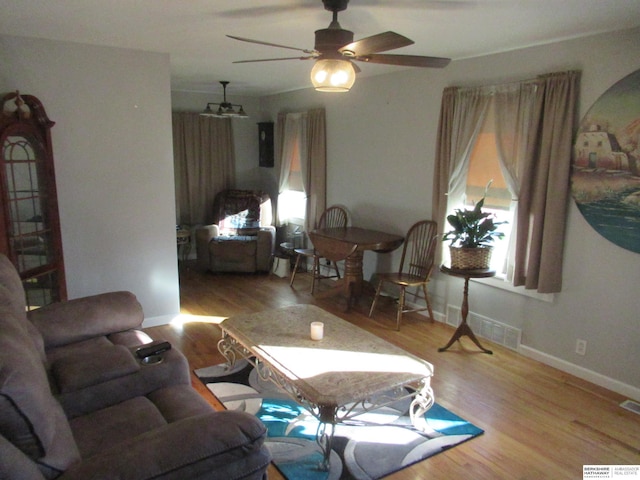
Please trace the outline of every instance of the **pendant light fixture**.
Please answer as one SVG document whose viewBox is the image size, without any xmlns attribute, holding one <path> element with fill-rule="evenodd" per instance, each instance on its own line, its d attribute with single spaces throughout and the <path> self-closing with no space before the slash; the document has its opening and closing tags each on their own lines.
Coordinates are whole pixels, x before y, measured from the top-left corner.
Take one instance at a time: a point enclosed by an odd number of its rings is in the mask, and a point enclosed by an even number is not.
<svg viewBox="0 0 640 480">
<path fill-rule="evenodd" d="M 248 114 L 244 111 L 243 106 L 238 104 L 234 104 L 227 102 L 226 95 L 226 86 L 231 82 L 227 81 L 221 81 L 219 82 L 223 87 L 223 102 L 219 103 L 211 102 L 207 103 L 206 107 L 200 115 L 204 116 L 222 118 L 232 117 L 243 118 L 249 118 Z M 218 106 L 217 110 L 212 109 L 211 106 Z M 233 107 L 238 107 L 238 110 L 237 110 Z"/>
</svg>

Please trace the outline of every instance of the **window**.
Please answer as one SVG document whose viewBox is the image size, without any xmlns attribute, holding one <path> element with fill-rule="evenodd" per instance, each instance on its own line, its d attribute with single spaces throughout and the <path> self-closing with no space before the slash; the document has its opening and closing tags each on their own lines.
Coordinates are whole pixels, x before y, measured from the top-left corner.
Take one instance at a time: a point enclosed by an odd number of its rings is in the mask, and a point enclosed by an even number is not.
<svg viewBox="0 0 640 480">
<path fill-rule="evenodd" d="M 306 204 L 306 196 L 303 191 L 287 190 L 279 195 L 279 202 L 278 200 L 280 218 L 285 219 L 289 223 L 297 225 L 303 225 L 305 216 Z"/>
<path fill-rule="evenodd" d="M 306 197 L 303 186 L 300 158 L 300 152 L 299 143 L 296 143 L 293 148 L 290 168 L 288 176 L 288 189 L 282 192 L 279 197 L 279 205 L 281 218 L 286 219 L 291 223 L 298 225 L 303 225 L 305 216 L 306 204 Z"/>
<path fill-rule="evenodd" d="M 298 113 L 279 113 L 276 124 L 277 156 L 280 161 L 278 211 L 278 225 L 293 224 L 295 232 L 312 228 L 316 220 L 325 207 L 326 201 L 326 139 L 325 110 L 320 108 Z"/>
<path fill-rule="evenodd" d="M 504 238 L 493 242 L 493 250 L 491 258 L 491 268 L 497 271 L 497 277 L 506 277 L 507 271 L 507 257 L 511 231 L 514 224 L 514 211 L 512 207 L 512 198 L 501 170 L 494 126 L 494 106 L 492 102 L 488 108 L 487 115 L 482 125 L 470 154 L 469 166 L 463 203 L 465 208 L 472 208 L 483 197 L 487 185 L 491 182 L 491 186 L 487 192 L 483 210 L 494 214 L 499 222 L 508 222 L 500 226 L 500 230 L 505 234 Z"/>
<path fill-rule="evenodd" d="M 302 138 L 302 128 L 304 124 L 300 115 L 295 115 L 292 121 L 285 125 L 285 138 L 286 146 L 284 154 L 288 161 L 283 163 L 284 172 L 281 172 L 284 182 L 280 181 L 284 186 L 279 195 L 278 202 L 278 214 L 281 223 L 289 223 L 302 226 L 304 223 L 306 207 L 306 196 L 304 189 L 301 164 Z M 288 165 L 288 172 L 286 169 Z"/>
</svg>

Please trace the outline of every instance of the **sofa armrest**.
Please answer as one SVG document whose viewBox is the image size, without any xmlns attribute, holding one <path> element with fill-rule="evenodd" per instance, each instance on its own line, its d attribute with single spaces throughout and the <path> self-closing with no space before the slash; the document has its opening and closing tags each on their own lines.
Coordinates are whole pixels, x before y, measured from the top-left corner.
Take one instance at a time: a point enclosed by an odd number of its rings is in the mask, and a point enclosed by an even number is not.
<svg viewBox="0 0 640 480">
<path fill-rule="evenodd" d="M 92 478 L 117 478 L 135 480 L 178 480 L 188 478 L 208 479 L 239 478 L 260 478 L 270 462 L 270 456 L 263 443 L 267 432 L 264 427 L 254 416 L 241 412 L 224 411 L 195 416 L 171 423 L 118 444 L 73 466 L 60 476 L 57 480 L 84 480 Z M 253 470 L 256 476 L 249 476 Z"/>
<path fill-rule="evenodd" d="M 270 271 L 275 247 L 276 229 L 272 225 L 267 227 L 262 227 L 258 233 L 256 253 L 256 271 L 268 272 Z"/>
<path fill-rule="evenodd" d="M 215 224 L 202 226 L 197 228 L 195 233 L 196 239 L 196 245 L 197 261 L 208 268 L 210 263 L 210 255 L 208 246 L 211 240 L 219 236 L 219 226 Z"/>
<path fill-rule="evenodd" d="M 46 348 L 56 347 L 84 340 L 95 337 L 141 327 L 144 317 L 142 307 L 132 292 L 112 292 L 55 303 L 28 312 L 28 318 L 36 327 L 42 335 Z"/>
</svg>

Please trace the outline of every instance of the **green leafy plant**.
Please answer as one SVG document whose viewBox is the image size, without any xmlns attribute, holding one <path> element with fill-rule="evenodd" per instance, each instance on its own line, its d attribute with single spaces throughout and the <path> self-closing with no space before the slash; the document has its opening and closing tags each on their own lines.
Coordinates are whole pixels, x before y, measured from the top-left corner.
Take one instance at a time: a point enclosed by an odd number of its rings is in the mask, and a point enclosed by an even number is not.
<svg viewBox="0 0 640 480">
<path fill-rule="evenodd" d="M 450 245 L 455 247 L 474 248 L 485 246 L 489 246 L 495 239 L 503 239 L 504 233 L 497 230 L 498 226 L 508 222 L 496 222 L 494 213 L 487 212 L 483 212 L 482 209 L 491 181 L 486 187 L 484 197 L 475 204 L 473 209 L 456 209 L 455 213 L 447 216 L 447 221 L 454 228 L 443 235 L 443 241 L 450 240 Z"/>
</svg>

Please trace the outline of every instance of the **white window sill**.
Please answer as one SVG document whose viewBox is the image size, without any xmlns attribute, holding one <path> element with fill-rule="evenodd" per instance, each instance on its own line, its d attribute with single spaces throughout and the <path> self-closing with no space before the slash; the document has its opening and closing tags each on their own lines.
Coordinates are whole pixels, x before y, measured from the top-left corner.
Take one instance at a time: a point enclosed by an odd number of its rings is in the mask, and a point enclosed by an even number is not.
<svg viewBox="0 0 640 480">
<path fill-rule="evenodd" d="M 513 293 L 522 295 L 551 303 L 554 301 L 554 294 L 543 294 L 533 290 L 528 290 L 521 286 L 515 287 L 507 281 L 501 276 L 496 276 L 496 277 L 476 279 L 472 279 L 470 280 Z"/>
</svg>

